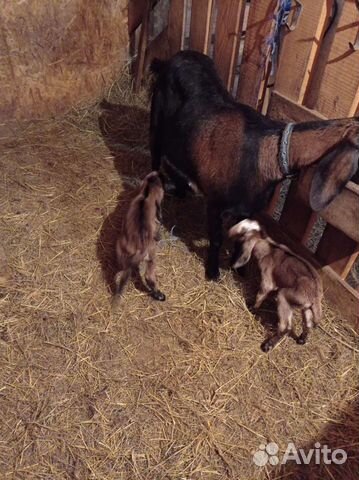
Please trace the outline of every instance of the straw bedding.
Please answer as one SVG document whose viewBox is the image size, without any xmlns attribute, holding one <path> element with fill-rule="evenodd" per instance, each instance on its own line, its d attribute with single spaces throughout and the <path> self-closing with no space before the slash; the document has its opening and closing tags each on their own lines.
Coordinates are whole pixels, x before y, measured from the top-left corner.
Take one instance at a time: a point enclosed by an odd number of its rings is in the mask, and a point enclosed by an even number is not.
<svg viewBox="0 0 359 480">
<path fill-rule="evenodd" d="M 147 95 L 132 95 L 126 75 L 109 91 L 109 98 L 121 107 L 101 114 L 97 106 L 61 118 L 24 124 L 1 126 L 0 243 L 3 247 L 8 265 L 2 257 L 2 283 L 0 302 L 0 478 L 27 479 L 175 480 L 216 479 L 358 479 L 359 462 L 358 375 L 358 335 L 325 305 L 322 326 L 314 332 L 308 345 L 301 347 L 286 338 L 270 355 L 261 353 L 259 346 L 270 330 L 275 316 L 271 303 L 256 317 L 248 310 L 245 300 L 252 296 L 256 280 L 252 270 L 245 282 L 228 270 L 226 251 L 222 260 L 222 278 L 218 284 L 204 281 L 203 258 L 206 245 L 203 202 L 199 196 L 180 201 L 170 197 L 165 198 L 165 218 L 158 256 L 158 282 L 169 301 L 158 304 L 148 297 L 137 280 L 129 286 L 119 311 L 111 313 L 110 302 L 114 268 L 113 248 L 120 221 L 139 179 L 149 171 Z M 288 465 L 257 467 L 252 460 L 253 455 L 267 440 L 278 443 L 281 456 L 290 440 L 307 451 L 316 442 L 348 451 L 348 461 L 343 465 Z"/>
</svg>

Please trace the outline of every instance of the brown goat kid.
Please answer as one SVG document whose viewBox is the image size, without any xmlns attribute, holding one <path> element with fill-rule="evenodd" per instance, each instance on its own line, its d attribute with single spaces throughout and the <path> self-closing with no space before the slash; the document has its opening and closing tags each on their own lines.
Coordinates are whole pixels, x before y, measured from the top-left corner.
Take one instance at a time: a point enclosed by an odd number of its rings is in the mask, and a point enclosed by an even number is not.
<svg viewBox="0 0 359 480">
<path fill-rule="evenodd" d="M 150 295 L 155 299 L 161 301 L 165 301 L 165 295 L 157 288 L 155 270 L 155 261 L 156 243 L 159 233 L 159 226 L 162 219 L 161 206 L 164 194 L 161 180 L 157 172 L 152 172 L 146 176 L 141 185 L 138 195 L 132 200 L 124 222 L 122 234 L 117 240 L 116 251 L 119 270 L 115 277 L 116 291 L 114 300 L 114 304 L 117 303 L 133 271 L 138 270 L 142 261 L 146 261 L 145 280 L 150 291 Z"/>
<path fill-rule="evenodd" d="M 321 279 L 312 265 L 301 257 L 295 254 L 285 245 L 279 244 L 266 235 L 264 231 L 257 221 L 246 219 L 233 226 L 229 231 L 229 236 L 242 243 L 242 253 L 232 267 L 238 268 L 246 264 L 250 259 L 252 255 L 256 258 L 261 274 L 261 286 L 256 298 L 254 308 L 258 309 L 270 292 L 277 291 L 277 309 L 279 320 L 277 333 L 262 344 L 262 349 L 267 352 L 274 347 L 284 334 L 288 333 L 296 339 L 297 343 L 302 344 L 306 342 L 309 331 L 312 327 L 317 325 L 321 317 L 321 302 L 323 294 Z M 296 337 L 292 330 L 293 307 L 300 308 L 303 319 L 303 331 L 300 336 Z"/>
</svg>

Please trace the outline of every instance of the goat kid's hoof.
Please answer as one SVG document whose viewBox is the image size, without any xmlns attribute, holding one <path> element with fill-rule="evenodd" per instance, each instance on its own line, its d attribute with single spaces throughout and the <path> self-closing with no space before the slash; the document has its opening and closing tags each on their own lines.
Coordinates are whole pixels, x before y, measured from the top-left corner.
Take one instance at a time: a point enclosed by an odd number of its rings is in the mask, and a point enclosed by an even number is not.
<svg viewBox="0 0 359 480">
<path fill-rule="evenodd" d="M 159 290 L 151 292 L 151 297 L 156 300 L 159 301 L 164 301 L 166 300 L 166 296 L 160 291 Z"/>
<path fill-rule="evenodd" d="M 121 296 L 117 294 L 113 296 L 111 303 L 111 310 L 114 312 L 116 312 L 118 309 L 120 305 L 121 301 Z"/>
<path fill-rule="evenodd" d="M 307 340 L 304 336 L 303 338 L 303 335 L 301 335 L 296 339 L 296 343 L 300 345 L 302 345 L 306 344 Z"/>
<path fill-rule="evenodd" d="M 272 342 L 269 340 L 267 340 L 263 342 L 261 346 L 261 350 L 266 353 L 272 350 L 273 346 Z"/>
</svg>

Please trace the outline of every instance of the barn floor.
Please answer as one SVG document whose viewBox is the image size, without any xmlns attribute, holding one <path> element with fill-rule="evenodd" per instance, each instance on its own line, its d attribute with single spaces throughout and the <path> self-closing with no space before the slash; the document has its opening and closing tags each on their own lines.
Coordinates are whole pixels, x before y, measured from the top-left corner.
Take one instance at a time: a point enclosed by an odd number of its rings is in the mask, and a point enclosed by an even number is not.
<svg viewBox="0 0 359 480">
<path fill-rule="evenodd" d="M 314 332 L 308 345 L 301 347 L 286 338 L 271 354 L 263 354 L 259 347 L 268 333 L 273 307 L 262 310 L 262 318 L 253 316 L 244 303 L 253 287 L 231 273 L 224 255 L 221 282 L 204 282 L 204 208 L 199 196 L 180 201 L 170 197 L 165 199 L 165 221 L 159 253 L 159 284 L 169 300 L 160 304 L 151 300 L 137 283 L 128 287 L 120 311 L 112 313 L 110 307 L 114 239 L 123 213 L 138 179 L 150 169 L 147 147 L 147 96 L 134 96 L 126 85 L 113 85 L 111 100 L 122 105 L 99 118 L 99 108 L 70 113 L 66 118 L 0 127 L 1 168 L 0 201 L 0 242 L 6 253 L 11 277 L 0 288 L 0 477 L 4 479 L 195 480 L 328 479 L 357 480 L 359 467 L 358 336 L 325 306 L 322 327 Z M 328 464 L 301 466 L 292 461 L 284 465 L 258 467 L 253 461 L 253 454 L 268 441 L 278 443 L 280 459 L 290 441 L 306 452 L 317 442 L 346 450 L 349 458 L 344 465 Z"/>
</svg>

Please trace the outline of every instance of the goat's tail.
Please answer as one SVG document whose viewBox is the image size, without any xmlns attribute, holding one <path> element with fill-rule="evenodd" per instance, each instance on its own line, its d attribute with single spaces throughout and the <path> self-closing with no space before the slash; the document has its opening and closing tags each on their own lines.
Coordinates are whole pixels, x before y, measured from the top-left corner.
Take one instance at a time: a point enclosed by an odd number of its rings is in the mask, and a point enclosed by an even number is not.
<svg viewBox="0 0 359 480">
<path fill-rule="evenodd" d="M 322 311 L 321 298 L 318 296 L 314 301 L 311 307 L 311 309 L 313 316 L 313 320 L 314 326 L 318 325 L 320 321 L 322 315 Z"/>
<path fill-rule="evenodd" d="M 167 63 L 167 61 L 161 60 L 157 58 L 154 58 L 151 63 L 150 66 L 150 70 L 152 74 L 158 75 L 162 72 Z"/>
</svg>

